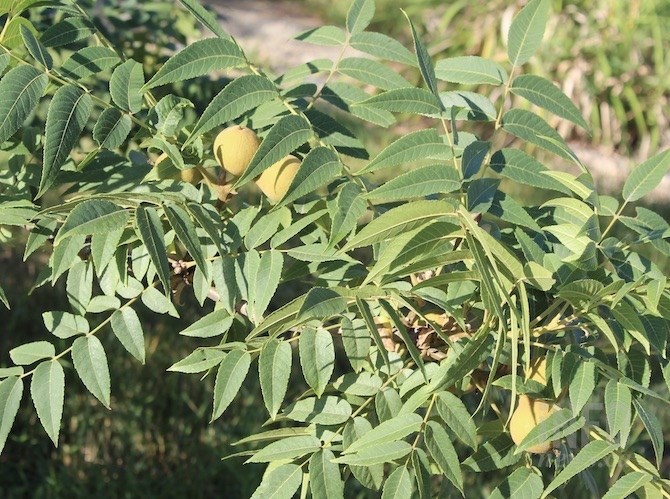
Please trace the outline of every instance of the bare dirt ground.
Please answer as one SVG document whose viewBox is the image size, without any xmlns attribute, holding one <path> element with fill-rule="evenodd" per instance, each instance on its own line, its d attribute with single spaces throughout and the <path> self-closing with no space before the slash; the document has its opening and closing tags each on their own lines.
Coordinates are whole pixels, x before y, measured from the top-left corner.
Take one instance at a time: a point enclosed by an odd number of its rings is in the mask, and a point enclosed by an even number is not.
<svg viewBox="0 0 670 499">
<path fill-rule="evenodd" d="M 293 40 L 293 37 L 299 33 L 323 24 L 321 20 L 304 12 L 297 3 L 281 0 L 203 0 L 216 11 L 225 30 L 233 36 L 253 59 L 273 71 L 279 73 L 299 64 L 321 58 L 336 58 L 339 53 L 339 48 L 313 45 Z M 594 147 L 581 143 L 569 143 L 579 158 L 591 171 L 597 186 L 603 193 L 614 194 L 619 192 L 630 170 L 635 165 L 629 158 L 615 153 L 608 149 Z M 661 185 L 645 198 L 647 202 L 667 205 L 670 201 L 670 177 L 666 176 Z M 568 164 L 558 164 L 554 167 L 575 172 L 574 166 Z"/>
</svg>

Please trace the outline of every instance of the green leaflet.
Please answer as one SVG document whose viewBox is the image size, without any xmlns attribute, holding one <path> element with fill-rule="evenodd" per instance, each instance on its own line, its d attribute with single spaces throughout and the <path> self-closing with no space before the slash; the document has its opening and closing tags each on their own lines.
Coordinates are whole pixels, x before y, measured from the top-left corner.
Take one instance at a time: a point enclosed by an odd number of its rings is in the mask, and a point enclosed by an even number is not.
<svg viewBox="0 0 670 499">
<path fill-rule="evenodd" d="M 310 29 L 300 33 L 293 38 L 299 40 L 317 45 L 328 46 L 338 46 L 343 44 L 346 39 L 345 31 L 338 27 L 326 25 Z"/>
<path fill-rule="evenodd" d="M 370 245 L 391 238 L 436 219 L 455 220 L 453 206 L 445 201 L 432 201 L 423 200 L 413 202 L 391 209 L 368 224 L 346 244 L 342 251 L 346 252 L 356 248 Z"/>
<path fill-rule="evenodd" d="M 335 201 L 331 215 L 332 219 L 331 229 L 328 248 L 332 248 L 349 234 L 356 228 L 358 219 L 364 214 L 367 207 L 363 195 L 361 188 L 354 182 L 347 182 L 340 191 Z"/>
<path fill-rule="evenodd" d="M 90 95 L 79 87 L 72 85 L 67 85 L 60 88 L 54 95 L 47 116 L 43 166 L 38 195 L 43 195 L 53 184 L 61 168 L 67 159 L 71 150 L 77 142 L 90 114 L 92 106 Z"/>
<path fill-rule="evenodd" d="M 510 87 L 510 91 L 515 94 L 525 98 L 532 103 L 547 110 L 576 124 L 586 130 L 588 130 L 588 125 L 577 108 L 567 96 L 554 84 L 545 78 L 535 75 L 520 75 L 514 79 Z"/>
<path fill-rule="evenodd" d="M 266 343 L 261 351 L 258 364 L 259 376 L 263 399 L 271 418 L 275 418 L 283 402 L 288 385 L 292 362 L 292 349 L 290 343 L 273 339 Z"/>
<path fill-rule="evenodd" d="M 382 495 L 382 499 L 409 499 L 412 497 L 413 487 L 413 478 L 407 466 L 400 466 L 391 473 L 384 484 Z"/>
<path fill-rule="evenodd" d="M 111 49 L 104 47 L 85 47 L 72 54 L 60 67 L 60 72 L 67 77 L 79 81 L 93 75 L 113 68 L 121 62 L 117 54 Z"/>
<path fill-rule="evenodd" d="M 209 38 L 194 42 L 170 58 L 141 89 L 142 92 L 155 87 L 204 75 L 216 70 L 227 69 L 243 66 L 245 62 L 244 55 L 238 46 L 231 40 L 220 38 Z"/>
<path fill-rule="evenodd" d="M 419 37 L 411 20 L 407 13 L 403 11 L 404 14 L 410 26 L 417 61 L 423 80 L 433 95 L 438 96 L 438 91 L 435 71 L 429 52 Z"/>
<path fill-rule="evenodd" d="M 432 116 L 437 115 L 442 112 L 440 100 L 432 93 L 424 89 L 412 87 L 402 87 L 389 90 L 369 98 L 365 100 L 354 103 L 351 107 L 352 113 L 356 115 L 358 110 L 375 109 L 390 112 L 415 114 Z"/>
<path fill-rule="evenodd" d="M 545 498 L 555 489 L 579 473 L 616 450 L 618 445 L 599 440 L 589 442 L 585 447 L 584 446 L 573 459 L 554 479 L 545 489 L 541 497 Z"/>
<path fill-rule="evenodd" d="M 110 322 L 112 330 L 117 338 L 128 352 L 144 364 L 145 360 L 145 352 L 144 337 L 141 323 L 135 311 L 131 307 L 126 307 L 116 311 L 112 314 Z"/>
<path fill-rule="evenodd" d="M 301 166 L 288 189 L 287 193 L 284 197 L 277 205 L 278 208 L 284 206 L 297 200 L 334 180 L 342 174 L 343 167 L 338 155 L 332 149 L 324 147 L 316 147 L 309 152 L 303 159 Z"/>
<path fill-rule="evenodd" d="M 367 194 L 366 198 L 373 202 L 392 202 L 429 196 L 433 194 L 454 192 L 460 188 L 461 184 L 458 174 L 454 169 L 442 164 L 437 164 L 413 169 L 385 183 Z"/>
<path fill-rule="evenodd" d="M 79 334 L 88 334 L 90 327 L 87 320 L 83 317 L 79 315 L 75 315 L 68 312 L 60 312 L 54 311 L 52 312 L 43 312 L 42 317 L 44 325 L 52 334 L 58 338 L 65 339 L 70 338 Z"/>
<path fill-rule="evenodd" d="M 76 339 L 72 346 L 72 356 L 74 367 L 85 386 L 105 407 L 109 408 L 110 404 L 110 377 L 107 359 L 103 346 L 99 339 L 94 336 L 84 336 Z"/>
<path fill-rule="evenodd" d="M 9 353 L 10 358 L 15 365 L 30 365 L 43 359 L 55 356 L 55 348 L 52 343 L 45 341 L 33 341 L 16 347 L 10 350 Z"/>
<path fill-rule="evenodd" d="M 314 453 L 310 459 L 308 468 L 310 479 L 310 488 L 313 497 L 321 497 L 325 499 L 344 499 L 344 483 L 341 478 L 339 466 L 331 461 L 336 457 L 329 449 L 324 449 Z"/>
<path fill-rule="evenodd" d="M 382 59 L 394 61 L 413 66 L 416 66 L 415 58 L 407 48 L 395 39 L 381 33 L 365 31 L 355 33 L 351 36 L 350 45 L 355 49 L 373 55 Z"/>
<path fill-rule="evenodd" d="M 322 328 L 306 328 L 300 335 L 299 345 L 300 361 L 303 374 L 307 383 L 314 391 L 319 398 L 322 395 L 333 373 L 335 358 L 335 354 L 332 337 L 329 332 Z"/>
<path fill-rule="evenodd" d="M 30 66 L 18 66 L 4 75 L 0 81 L 0 143 L 4 142 L 14 134 L 37 105 L 46 88 L 48 80 L 46 74 Z"/>
<path fill-rule="evenodd" d="M 246 75 L 233 80 L 215 96 L 202 114 L 185 143 L 184 148 L 197 138 L 220 124 L 233 121 L 246 112 L 257 107 L 262 104 L 278 97 L 278 90 L 273 82 L 264 77 L 255 75 Z"/>
<path fill-rule="evenodd" d="M 66 238 L 77 235 L 90 235 L 108 232 L 120 227 L 124 227 L 129 217 L 128 212 L 122 208 L 107 200 L 95 199 L 89 199 L 78 204 L 71 211 L 59 231 L 55 240 L 56 245 L 60 243 Z"/>
<path fill-rule="evenodd" d="M 250 355 L 245 351 L 236 349 L 229 352 L 220 364 L 216 377 L 214 392 L 214 396 L 213 411 L 211 421 L 218 419 L 229 405 L 237 394 L 248 372 L 251 361 Z"/>
<path fill-rule="evenodd" d="M 444 144 L 443 140 L 434 129 L 427 129 L 410 133 L 401 137 L 388 146 L 381 152 L 365 167 L 356 174 L 361 175 L 382 169 L 428 158 L 443 152 L 447 146 Z M 449 167 L 442 165 L 445 169 Z"/>
<path fill-rule="evenodd" d="M 374 15 L 375 11 L 375 4 L 373 0 L 354 0 L 351 5 L 347 13 L 346 22 L 346 26 L 349 33 L 354 34 L 362 31 L 368 26 Z"/>
<path fill-rule="evenodd" d="M 163 286 L 166 296 L 171 290 L 169 279 L 170 270 L 168 265 L 167 252 L 165 244 L 165 237 L 160 217 L 154 208 L 149 208 L 141 206 L 137 208 L 135 215 L 135 224 L 139 238 L 141 239 L 149 254 L 151 261 L 158 272 L 158 276 Z"/>
<path fill-rule="evenodd" d="M 532 0 L 516 15 L 510 27 L 508 35 L 507 48 L 508 58 L 514 67 L 522 65 L 530 59 L 540 45 L 544 34 L 548 16 L 549 4 L 549 0 Z"/>
<path fill-rule="evenodd" d="M 497 63 L 481 57 L 475 56 L 459 56 L 438 60 L 435 66 L 436 77 L 444 81 L 462 84 L 471 84 L 475 85 L 482 84 L 501 85 L 507 80 L 508 76 L 504 68 Z"/>
<path fill-rule="evenodd" d="M 234 318 L 224 309 L 217 309 L 201 318 L 180 332 L 183 336 L 206 338 L 218 336 L 226 333 L 231 326 Z"/>
<path fill-rule="evenodd" d="M 60 363 L 56 360 L 40 362 L 33 374 L 30 387 L 31 395 L 34 404 L 40 421 L 42 425 L 54 444 L 57 446 L 63 409 L 65 382 L 65 378 L 64 371 Z"/>
<path fill-rule="evenodd" d="M 12 427 L 19 408 L 23 393 L 23 382 L 21 378 L 17 376 L 10 376 L 0 382 L 0 453 L 2 452 L 8 435 Z"/>
<path fill-rule="evenodd" d="M 525 467 L 519 467 L 499 484 L 489 497 L 492 499 L 518 498 L 531 499 L 538 499 L 541 495 L 544 487 L 542 477 L 532 470 Z"/>
<path fill-rule="evenodd" d="M 625 182 L 622 193 L 625 202 L 629 202 L 636 201 L 650 192 L 658 185 L 670 168 L 670 149 L 659 153 L 645 161 L 634 169 Z"/>
<path fill-rule="evenodd" d="M 51 70 L 53 65 L 53 60 L 46 48 L 35 36 L 32 31 L 21 25 L 20 30 L 25 44 L 30 54 L 34 59 L 48 70 Z"/>
<path fill-rule="evenodd" d="M 124 143 L 130 132 L 132 127 L 132 122 L 130 117 L 115 108 L 108 108 L 102 112 L 93 130 L 93 137 L 98 143 L 100 147 L 112 150 L 118 148 Z"/>
<path fill-rule="evenodd" d="M 422 417 L 417 414 L 412 413 L 395 417 L 380 424 L 363 435 L 346 448 L 344 454 L 358 453 L 367 449 L 373 449 L 381 444 L 398 441 L 418 431 L 422 423 Z"/>
<path fill-rule="evenodd" d="M 458 456 L 449 436 L 445 429 L 441 425 L 434 421 L 429 421 L 426 426 L 425 431 L 425 441 L 429 452 L 444 474 L 450 482 L 463 492 L 463 477 Z"/>
<path fill-rule="evenodd" d="M 503 117 L 503 129 L 508 132 L 524 140 L 564 158 L 569 161 L 573 162 L 578 161 L 574 153 L 570 149 L 559 134 L 543 119 L 533 112 L 520 109 L 510 109 Z"/>
<path fill-rule="evenodd" d="M 602 497 L 604 499 L 623 499 L 629 496 L 653 479 L 652 475 L 646 472 L 638 471 L 634 471 L 621 476 Z"/>
<path fill-rule="evenodd" d="M 263 476 L 262 482 L 251 497 L 251 499 L 291 499 L 300 486 L 302 479 L 302 471 L 301 467 L 295 464 L 284 464 L 274 469 Z"/>
<path fill-rule="evenodd" d="M 142 108 L 142 97 L 140 90 L 144 83 L 144 75 L 142 65 L 134 60 L 130 59 L 117 67 L 112 74 L 110 81 L 110 94 L 115 104 L 123 109 L 132 113 L 136 113 Z"/>
<path fill-rule="evenodd" d="M 179 0 L 182 5 L 202 24 L 221 39 L 230 39 L 230 37 L 221 27 L 217 19 L 196 0 Z"/>
<path fill-rule="evenodd" d="M 342 59 L 338 67 L 338 71 L 342 74 L 348 76 L 366 84 L 372 85 L 383 90 L 387 90 L 403 88 L 411 88 L 412 86 L 409 82 L 385 65 L 372 59 L 353 57 Z"/>
<path fill-rule="evenodd" d="M 178 238 L 182 242 L 197 265 L 197 267 L 204 275 L 208 282 L 211 278 L 208 264 L 197 234 L 195 226 L 189 215 L 184 209 L 177 205 L 172 203 L 165 204 L 165 213 Z"/>
<path fill-rule="evenodd" d="M 343 423 L 349 419 L 352 413 L 352 407 L 347 401 L 333 396 L 325 396 L 320 398 L 314 397 L 310 397 L 297 401 L 286 408 L 282 415 L 295 421 L 327 425 L 338 425 Z"/>
<path fill-rule="evenodd" d="M 95 28 L 88 20 L 82 17 L 76 17 L 68 17 L 52 25 L 43 32 L 39 40 L 44 46 L 53 48 L 71 44 L 85 39 L 92 35 Z"/>
</svg>

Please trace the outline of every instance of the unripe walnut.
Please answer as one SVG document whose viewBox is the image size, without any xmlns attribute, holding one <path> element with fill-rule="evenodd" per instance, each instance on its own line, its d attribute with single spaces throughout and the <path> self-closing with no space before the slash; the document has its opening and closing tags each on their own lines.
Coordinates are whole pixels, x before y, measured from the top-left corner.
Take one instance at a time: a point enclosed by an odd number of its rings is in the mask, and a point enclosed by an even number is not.
<svg viewBox="0 0 670 499">
<path fill-rule="evenodd" d="M 202 175 L 197 168 L 190 168 L 181 171 L 180 176 L 182 181 L 185 182 L 190 183 L 194 185 L 198 184 L 202 179 Z"/>
<path fill-rule="evenodd" d="M 237 176 L 241 176 L 248 166 L 252 158 L 256 152 L 260 144 L 260 140 L 254 131 L 244 126 L 237 125 L 226 128 L 218 134 L 214 142 L 213 151 L 216 159 L 221 167 L 233 175 Z"/>
<path fill-rule="evenodd" d="M 546 401 L 534 399 L 526 395 L 520 395 L 518 405 L 511 418 L 509 429 L 511 437 L 515 444 L 519 445 L 530 432 L 534 428 L 558 410 L 554 403 Z M 551 442 L 544 442 L 526 449 L 526 452 L 540 454 L 548 452 L 552 446 Z"/>
<path fill-rule="evenodd" d="M 273 204 L 283 198 L 297 173 L 301 163 L 299 159 L 292 155 L 288 155 L 265 170 L 256 181 L 257 185 Z"/>
</svg>

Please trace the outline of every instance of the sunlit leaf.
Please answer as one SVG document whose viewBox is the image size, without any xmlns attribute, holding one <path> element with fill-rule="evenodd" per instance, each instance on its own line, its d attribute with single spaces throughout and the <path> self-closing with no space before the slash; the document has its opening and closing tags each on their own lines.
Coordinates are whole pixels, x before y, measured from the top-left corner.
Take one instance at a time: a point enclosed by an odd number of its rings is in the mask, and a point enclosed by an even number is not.
<svg viewBox="0 0 670 499">
<path fill-rule="evenodd" d="M 245 64 L 244 56 L 239 47 L 230 39 L 216 38 L 208 38 L 193 42 L 170 58 L 142 88 L 142 91 L 177 81 L 182 81 L 208 74 L 213 71 L 238 67 Z"/>
</svg>

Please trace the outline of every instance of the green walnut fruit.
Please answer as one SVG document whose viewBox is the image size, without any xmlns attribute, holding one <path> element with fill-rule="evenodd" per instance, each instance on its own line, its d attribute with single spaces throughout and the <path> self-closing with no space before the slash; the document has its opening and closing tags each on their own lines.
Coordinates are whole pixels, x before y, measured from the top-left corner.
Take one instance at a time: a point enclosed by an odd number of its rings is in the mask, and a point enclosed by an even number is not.
<svg viewBox="0 0 670 499">
<path fill-rule="evenodd" d="M 553 402 L 534 399 L 526 395 L 520 395 L 518 405 L 511 418 L 509 430 L 511 437 L 515 444 L 519 445 L 522 441 L 530 432 L 534 428 L 541 423 L 558 410 L 556 406 Z M 530 453 L 541 454 L 548 452 L 552 447 L 552 443 L 547 441 L 528 448 L 526 451 Z"/>
<path fill-rule="evenodd" d="M 255 182 L 261 190 L 272 203 L 279 201 L 287 192 L 300 167 L 301 161 L 293 155 L 288 155 L 265 170 Z"/>
<path fill-rule="evenodd" d="M 203 179 L 202 175 L 196 167 L 187 169 L 181 171 L 180 176 L 182 181 L 196 185 Z"/>
<path fill-rule="evenodd" d="M 213 149 L 215 157 L 221 167 L 231 174 L 239 177 L 245 171 L 258 148 L 260 144 L 260 140 L 254 131 L 244 126 L 236 125 L 225 129 L 218 134 L 214 142 Z"/>
</svg>

